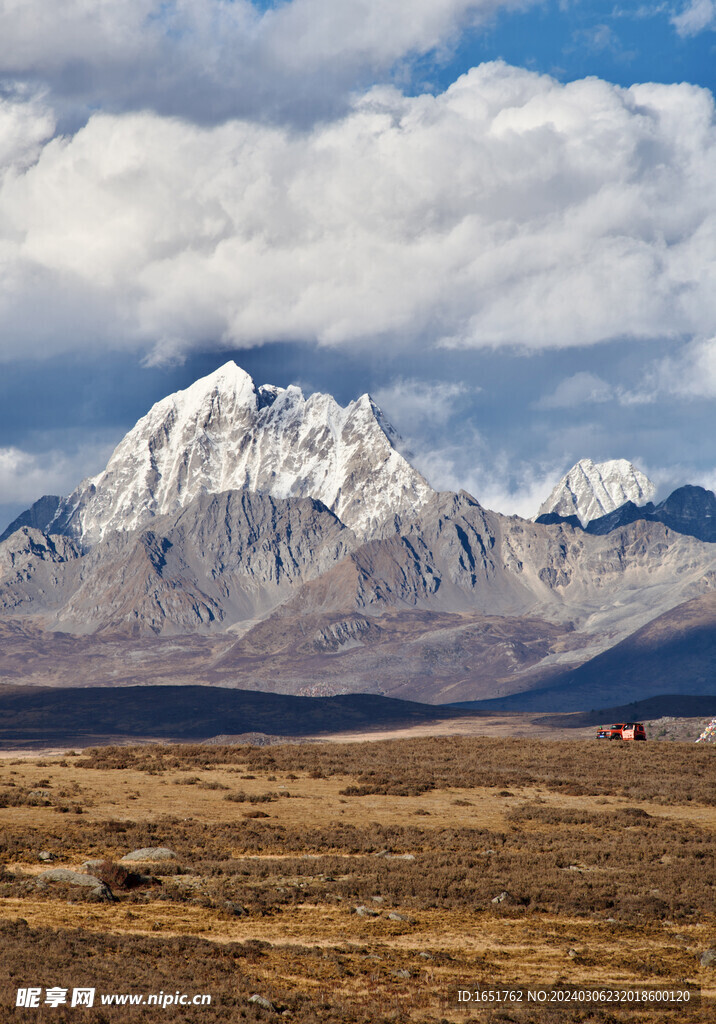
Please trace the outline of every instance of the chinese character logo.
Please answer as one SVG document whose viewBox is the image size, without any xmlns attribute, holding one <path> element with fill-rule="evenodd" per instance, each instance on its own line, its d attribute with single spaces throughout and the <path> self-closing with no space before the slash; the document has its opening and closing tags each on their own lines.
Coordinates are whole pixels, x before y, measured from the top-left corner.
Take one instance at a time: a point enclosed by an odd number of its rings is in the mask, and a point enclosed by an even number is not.
<svg viewBox="0 0 716 1024">
<path fill-rule="evenodd" d="M 66 1003 L 67 989 L 58 987 L 46 988 L 46 993 L 45 1004 L 49 1005 L 55 1008 L 62 1003 Z"/>
<path fill-rule="evenodd" d="M 71 1007 L 82 1006 L 92 1007 L 94 1004 L 95 992 L 95 988 L 74 988 L 72 994 L 71 1003 Z"/>
<path fill-rule="evenodd" d="M 40 1004 L 41 988 L 20 988 L 17 990 L 16 1003 L 16 1007 L 38 1007 Z"/>
</svg>

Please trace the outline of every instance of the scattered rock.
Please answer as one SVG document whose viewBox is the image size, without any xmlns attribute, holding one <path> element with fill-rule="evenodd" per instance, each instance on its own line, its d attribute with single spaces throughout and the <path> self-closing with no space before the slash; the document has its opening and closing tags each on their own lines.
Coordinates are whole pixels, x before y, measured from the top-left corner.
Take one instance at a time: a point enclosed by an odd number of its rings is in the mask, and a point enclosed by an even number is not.
<svg viewBox="0 0 716 1024">
<path fill-rule="evenodd" d="M 276 1012 L 275 1008 L 269 1000 L 258 994 L 254 994 L 249 997 L 248 1001 L 261 1007 L 262 1008 L 271 1012 Z"/>
<path fill-rule="evenodd" d="M 379 895 L 377 895 L 371 897 L 372 901 L 377 903 L 381 903 L 384 901 L 384 897 Z"/>
<path fill-rule="evenodd" d="M 500 894 L 492 899 L 492 904 L 496 904 L 500 903 L 504 901 L 509 897 L 509 893 L 506 891 L 502 891 Z"/>
<path fill-rule="evenodd" d="M 411 976 L 411 972 L 406 969 L 401 969 L 393 972 L 393 977 L 403 979 L 409 979 Z"/>
<path fill-rule="evenodd" d="M 407 916 L 397 912 L 391 912 L 387 915 L 390 920 L 410 923 L 414 923 L 411 918 Z"/>
<path fill-rule="evenodd" d="M 354 912 L 360 916 L 367 916 L 374 917 L 379 916 L 380 912 L 372 908 L 361 905 L 354 908 Z"/>
<path fill-rule="evenodd" d="M 37 877 L 36 883 L 39 888 L 44 888 L 48 883 L 56 882 L 88 888 L 92 891 L 92 895 L 99 899 L 108 900 L 114 900 L 113 895 L 109 887 L 98 878 L 92 875 L 78 872 L 67 869 L 57 868 L 40 873 Z"/>
<path fill-rule="evenodd" d="M 54 855 L 50 852 L 45 850 L 41 850 L 38 855 L 38 859 L 43 862 L 50 862 L 55 860 Z"/>
<path fill-rule="evenodd" d="M 577 958 L 579 954 L 577 950 L 573 948 L 570 948 L 567 955 L 571 958 L 573 959 Z"/>
<path fill-rule="evenodd" d="M 431 960 L 433 956 L 429 953 L 425 952 L 420 952 L 419 957 L 427 960 Z"/>
<path fill-rule="evenodd" d="M 143 848 L 132 851 L 126 855 L 121 859 L 121 863 L 125 862 L 146 861 L 152 861 L 170 859 L 176 859 L 177 854 L 169 848 L 163 847 L 153 847 L 149 848 Z"/>
<path fill-rule="evenodd" d="M 94 859 L 90 859 L 84 862 L 81 866 L 81 870 L 86 873 L 91 874 L 99 868 L 105 863 L 105 859 L 101 858 L 96 858 Z"/>
<path fill-rule="evenodd" d="M 241 905 L 232 901 L 226 901 L 223 908 L 229 913 L 235 916 L 243 916 L 247 914 L 246 909 Z"/>
<path fill-rule="evenodd" d="M 605 919 L 606 923 L 617 923 L 616 919 L 612 917 L 609 917 Z"/>
<path fill-rule="evenodd" d="M 712 967 L 716 966 L 716 949 L 710 948 L 703 952 L 700 958 L 700 963 L 702 967 Z"/>
<path fill-rule="evenodd" d="M 388 854 L 388 858 L 391 859 L 401 860 L 408 861 L 415 861 L 415 856 L 409 853 L 394 855 L 396 854 Z"/>
</svg>

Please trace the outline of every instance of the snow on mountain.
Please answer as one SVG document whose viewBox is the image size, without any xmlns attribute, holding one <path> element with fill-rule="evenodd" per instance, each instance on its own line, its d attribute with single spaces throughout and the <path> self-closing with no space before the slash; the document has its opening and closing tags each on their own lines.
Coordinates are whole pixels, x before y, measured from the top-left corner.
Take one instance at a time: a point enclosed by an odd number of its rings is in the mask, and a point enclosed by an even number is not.
<svg viewBox="0 0 716 1024">
<path fill-rule="evenodd" d="M 650 500 L 655 492 L 655 486 L 645 475 L 625 459 L 611 460 L 596 464 L 590 459 L 582 459 L 561 479 L 539 510 L 539 516 L 551 513 L 566 517 L 576 515 L 584 527 L 590 521 L 613 511 L 630 500 L 638 505 Z"/>
<path fill-rule="evenodd" d="M 306 399 L 298 386 L 283 388 L 267 385 L 256 388 L 251 377 L 231 360 L 208 376 L 156 403 L 117 446 L 102 474 L 84 481 L 59 507 L 49 530 L 80 538 L 84 546 L 92 546 L 113 530 L 127 531 L 143 526 L 155 516 L 175 512 L 200 494 L 243 488 L 281 498 L 308 497 L 320 500 L 361 537 L 390 516 L 416 510 L 434 491 L 393 445 L 399 438 L 367 394 L 343 408 L 330 395 L 317 393 Z"/>
</svg>

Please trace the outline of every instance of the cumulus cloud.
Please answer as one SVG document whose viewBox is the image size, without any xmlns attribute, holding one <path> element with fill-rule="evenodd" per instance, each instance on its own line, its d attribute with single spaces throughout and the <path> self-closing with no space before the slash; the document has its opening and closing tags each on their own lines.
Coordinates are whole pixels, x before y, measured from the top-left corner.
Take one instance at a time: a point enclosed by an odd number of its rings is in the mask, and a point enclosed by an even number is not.
<svg viewBox="0 0 716 1024">
<path fill-rule="evenodd" d="M 653 401 L 666 395 L 687 399 L 709 399 L 716 398 L 716 337 L 696 339 L 683 347 L 675 354 L 659 361 L 650 368 L 647 377 L 647 385 L 642 391 L 636 390 L 635 397 L 644 401 Z"/>
<path fill-rule="evenodd" d="M 399 378 L 389 384 L 373 391 L 373 397 L 388 418 L 401 432 L 413 435 L 426 427 L 432 429 L 436 426 L 444 426 L 464 405 L 464 399 L 480 389 L 457 382 L 431 382 L 415 379 Z"/>
<path fill-rule="evenodd" d="M 7 175 L 11 171 L 23 171 L 33 164 L 39 157 L 43 144 L 53 135 L 55 128 L 55 120 L 50 109 L 33 94 L 23 98 L 20 94 L 15 100 L 0 96 L 0 173 Z"/>
<path fill-rule="evenodd" d="M 707 29 L 716 28 L 716 2 L 712 0 L 690 0 L 678 15 L 674 15 L 671 20 L 679 35 L 683 37 L 694 36 Z"/>
<path fill-rule="evenodd" d="M 153 361 L 177 358 L 191 349 L 301 340 L 332 346 L 557 347 L 594 344 L 607 339 L 709 335 L 716 322 L 716 142 L 713 99 L 708 91 L 687 85 L 637 85 L 625 90 L 596 79 L 564 83 L 497 62 L 473 69 L 440 95 L 405 96 L 395 88 L 377 87 L 359 96 L 346 116 L 302 130 L 235 120 L 208 128 L 147 112 L 122 115 L 96 114 L 74 135 L 48 138 L 30 166 L 19 166 L 13 148 L 0 175 L 0 317 L 4 357 L 99 345 L 143 347 Z M 28 152 L 29 140 L 49 131 L 49 114 L 37 113 L 35 128 L 20 131 L 17 152 Z"/>
<path fill-rule="evenodd" d="M 613 389 L 609 384 L 597 375 L 585 371 L 581 371 L 562 380 L 551 394 L 545 396 L 536 403 L 536 407 L 542 409 L 562 409 L 575 408 L 585 404 L 603 403 L 610 400 L 613 396 Z"/>
<path fill-rule="evenodd" d="M 433 487 L 439 490 L 466 491 L 476 497 L 483 507 L 508 515 L 518 515 L 524 518 L 532 518 L 563 473 L 561 460 L 528 463 L 503 450 L 493 450 L 475 428 L 467 432 L 462 432 L 459 441 L 446 442 L 436 447 L 419 447 L 411 440 L 412 461 Z"/>
<path fill-rule="evenodd" d="M 337 0 L 298 0 L 270 5 L 241 0 L 68 0 L 52 4 L 43 0 L 0 0 L 3 34 L 0 56 L 0 76 L 45 86 L 66 104 L 115 110 L 148 109 L 213 123 L 231 116 L 287 117 L 304 121 L 337 109 L 348 91 L 366 85 L 371 75 L 388 73 L 397 61 L 447 48 L 466 24 L 483 21 L 501 9 L 523 9 L 537 0 Z"/>
<path fill-rule="evenodd" d="M 20 503 L 29 505 L 45 494 L 55 494 L 64 495 L 70 493 L 85 475 L 89 466 L 96 473 L 106 462 L 113 447 L 102 440 L 83 444 L 69 451 L 56 448 L 49 448 L 39 452 L 28 451 L 15 446 L 0 447 L 0 495 L 3 504 Z"/>
</svg>

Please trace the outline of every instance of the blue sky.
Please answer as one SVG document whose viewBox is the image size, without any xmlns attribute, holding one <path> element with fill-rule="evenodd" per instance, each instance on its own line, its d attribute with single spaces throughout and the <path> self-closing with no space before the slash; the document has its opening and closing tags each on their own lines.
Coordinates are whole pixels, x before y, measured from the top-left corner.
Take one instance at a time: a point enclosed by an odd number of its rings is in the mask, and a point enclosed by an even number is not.
<svg viewBox="0 0 716 1024">
<path fill-rule="evenodd" d="M 459 47 L 454 61 L 445 69 L 448 76 L 461 72 L 465 66 L 500 57 L 510 63 L 553 75 L 563 81 L 593 75 L 623 86 L 645 81 L 669 83 L 688 81 L 713 89 L 716 84 L 716 35 L 711 30 L 680 35 L 672 21 L 688 6 L 664 2 L 619 2 L 615 0 L 580 0 L 564 3 L 550 0 L 519 14 L 498 15 L 493 24 L 479 32 L 470 33 Z M 448 84 L 442 74 L 439 81 Z"/>
<path fill-rule="evenodd" d="M 716 7 L 714 0 L 625 4 L 586 0 L 307 0 L 257 5 L 244 1 L 71 0 L 48 9 L 45 0 L 28 0 L 0 13 L 0 515 L 6 521 L 44 492 L 67 493 L 82 477 L 100 470 L 113 446 L 153 402 L 232 357 L 263 382 L 330 391 L 343 403 L 369 389 L 408 441 L 418 464 L 437 487 L 466 487 L 489 507 L 531 515 L 558 477 L 579 458 L 630 458 L 651 475 L 663 493 L 683 482 L 716 483 L 716 131 L 713 108 Z"/>
</svg>

